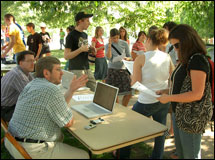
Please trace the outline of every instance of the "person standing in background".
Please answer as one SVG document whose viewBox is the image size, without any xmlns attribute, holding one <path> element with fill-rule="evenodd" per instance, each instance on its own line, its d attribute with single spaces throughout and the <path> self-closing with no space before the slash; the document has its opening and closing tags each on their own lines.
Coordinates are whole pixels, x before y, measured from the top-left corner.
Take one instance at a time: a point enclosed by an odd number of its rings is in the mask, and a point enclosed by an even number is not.
<svg viewBox="0 0 215 160">
<path fill-rule="evenodd" d="M 69 71 L 73 72 L 77 77 L 79 77 L 85 73 L 88 77 L 89 81 L 88 81 L 86 86 L 91 89 L 91 91 L 95 92 L 96 82 L 96 81 L 92 72 L 89 67 L 89 64 L 88 55 L 94 51 L 94 47 L 89 46 L 88 41 L 88 35 L 83 31 L 88 29 L 88 28 L 91 23 L 89 18 L 93 16 L 93 14 L 88 14 L 84 12 L 80 12 L 75 15 L 76 26 L 75 29 L 71 32 L 69 34 L 66 38 L 66 44 L 64 52 L 64 58 L 69 61 Z"/>
<path fill-rule="evenodd" d="M 129 45 L 130 45 L 130 41 L 129 41 L 126 29 L 124 27 L 120 27 L 119 29 L 120 35 L 119 39 L 126 41 L 128 44 Z"/>
<path fill-rule="evenodd" d="M 169 54 L 170 54 L 170 56 L 174 65 L 176 66 L 178 63 L 178 57 L 177 53 L 174 48 L 173 45 L 171 45 L 170 41 L 166 47 L 166 51 L 165 52 Z M 164 24 L 163 27 L 165 29 L 169 32 L 176 26 L 177 26 L 177 24 L 173 22 L 168 22 Z"/>
<path fill-rule="evenodd" d="M 173 45 L 171 45 L 170 41 L 166 47 L 166 48 L 165 52 L 169 54 L 174 65 L 176 67 L 178 63 L 178 56 L 175 50 Z M 170 104 L 170 108 L 168 112 L 170 113 L 171 124 L 170 126 L 169 133 L 168 131 L 169 135 L 165 138 L 173 138 L 174 136 L 173 126 L 172 115 L 172 107 Z M 169 32 L 168 33 L 176 26 L 177 26 L 177 24 L 173 22 L 168 22 L 164 24 L 163 27 L 165 29 Z M 175 153 L 171 155 L 172 157 L 176 156 L 176 153 Z"/>
<path fill-rule="evenodd" d="M 62 44 L 65 48 L 64 41 L 65 33 L 62 28 L 61 30 L 60 28 L 60 50 L 62 50 Z"/>
<path fill-rule="evenodd" d="M 15 23 L 15 19 L 13 15 L 11 14 L 6 14 L 4 17 L 5 24 L 7 25 L 7 28 L 10 39 L 9 43 L 8 43 L 0 49 L 4 50 L 5 51 L 1 54 L 1 58 L 5 58 L 8 52 L 13 48 L 14 55 L 13 58 L 14 62 L 16 62 L 16 53 L 21 52 L 25 50 L 26 50 L 25 43 L 23 40 L 23 36 L 24 36 L 22 29 L 20 28 L 18 24 Z"/>
<path fill-rule="evenodd" d="M 100 27 L 96 27 L 95 33 L 95 37 L 93 37 L 92 42 L 92 46 L 95 47 L 96 51 L 95 54 L 96 58 L 95 63 L 95 69 L 94 76 L 96 80 L 102 80 L 102 82 L 105 82 L 105 79 L 107 75 L 108 66 L 107 65 L 107 61 L 104 54 L 104 42 L 102 36 L 104 32 L 102 27 L 98 26 Z"/>
<path fill-rule="evenodd" d="M 75 28 L 75 26 L 73 25 L 69 26 L 68 26 L 66 30 L 67 32 L 67 37 L 71 31 L 72 32 Z M 64 70 L 68 70 L 69 66 L 69 60 L 67 60 L 66 65 L 65 64 Z"/>
<path fill-rule="evenodd" d="M 131 57 L 130 54 L 128 43 L 120 39 L 119 38 L 120 34 L 118 30 L 115 28 L 114 28 L 110 30 L 110 35 L 109 42 L 105 47 L 105 52 L 106 56 L 109 61 L 108 66 L 108 72 L 106 80 L 107 85 L 108 84 L 116 87 L 119 88 L 119 95 L 123 95 L 122 104 L 123 106 L 127 106 L 132 95 L 131 84 L 130 86 L 131 81 L 130 76 L 124 65 L 122 61 L 123 59 L 127 59 L 127 57 Z M 119 100 L 117 96 L 117 103 L 119 103 Z"/>
<path fill-rule="evenodd" d="M 135 60 L 138 55 L 138 54 L 134 52 L 136 51 L 142 51 L 143 53 L 146 52 L 146 49 L 144 45 L 144 41 L 145 41 L 147 37 L 146 38 L 146 33 L 144 31 L 140 31 L 138 35 L 138 39 L 136 41 L 133 45 L 131 54 L 133 61 Z"/>
<path fill-rule="evenodd" d="M 49 45 L 51 38 L 48 32 L 46 32 L 46 25 L 45 23 L 41 23 L 40 27 L 41 27 L 42 32 L 40 32 L 40 34 L 42 38 L 42 48 L 41 52 L 40 57 L 51 56 L 51 53 Z"/>
<path fill-rule="evenodd" d="M 28 32 L 31 33 L 28 37 L 27 40 L 27 45 L 29 46 L 29 50 L 34 52 L 35 54 L 35 60 L 37 61 L 40 57 L 41 52 L 42 48 L 42 38 L 40 34 L 36 32 L 35 32 L 34 28 L 35 30 L 35 25 L 32 23 L 28 23 L 26 26 Z"/>
</svg>

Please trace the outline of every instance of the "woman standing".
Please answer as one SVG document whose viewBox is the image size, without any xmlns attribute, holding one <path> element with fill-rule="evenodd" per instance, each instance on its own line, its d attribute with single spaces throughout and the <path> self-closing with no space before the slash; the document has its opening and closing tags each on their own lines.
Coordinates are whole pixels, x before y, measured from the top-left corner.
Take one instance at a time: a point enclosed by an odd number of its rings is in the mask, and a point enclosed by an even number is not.
<svg viewBox="0 0 215 160">
<path fill-rule="evenodd" d="M 126 57 L 130 57 L 129 48 L 128 43 L 124 41 L 119 39 L 119 32 L 116 28 L 112 29 L 111 28 L 109 42 L 105 47 L 106 57 L 107 57 L 109 61 L 108 66 L 108 74 L 106 79 L 106 83 L 114 86 L 119 88 L 119 95 L 124 95 L 122 102 L 123 107 L 124 106 L 127 106 L 131 97 L 131 88 L 130 83 L 131 81 L 130 76 L 123 63 L 122 60 L 126 58 Z M 118 98 L 117 99 L 117 103 L 119 103 Z"/>
<path fill-rule="evenodd" d="M 131 55 L 133 60 L 135 60 L 138 55 L 138 54 L 134 52 L 136 51 L 141 51 L 146 52 L 146 48 L 145 48 L 144 44 L 143 44 L 146 39 L 146 33 L 144 31 L 140 31 L 138 35 L 138 39 L 136 41 L 133 45 Z"/>
<path fill-rule="evenodd" d="M 196 114 L 199 115 L 202 113 L 201 108 L 206 106 L 200 106 L 200 102 L 201 102 L 203 98 L 211 102 L 211 96 L 205 96 L 207 90 L 210 91 L 207 86 L 208 82 L 208 78 L 210 75 L 210 67 L 208 62 L 205 57 L 206 53 L 206 48 L 204 43 L 196 31 L 188 25 L 182 24 L 177 26 L 170 32 L 169 39 L 171 43 L 174 47 L 178 55 L 179 59 L 179 63 L 173 73 L 171 77 L 172 84 L 173 84 L 169 95 L 167 96 L 168 90 L 164 90 L 157 93 L 159 94 L 164 93 L 161 97 L 157 98 L 161 103 L 165 103 L 172 102 L 173 115 L 172 113 L 175 141 L 177 154 L 179 157 L 179 159 L 201 159 L 201 140 L 202 132 L 196 133 L 191 133 L 186 130 L 186 128 L 181 128 L 181 124 L 185 121 L 179 121 L 176 124 L 176 118 L 181 116 L 176 113 L 182 108 L 178 108 L 178 105 L 189 104 L 192 108 L 193 112 L 183 112 L 182 116 L 194 117 L 195 109 L 193 103 L 199 104 L 199 109 Z M 210 111 L 202 110 L 207 112 L 203 117 L 199 118 L 199 125 L 207 115 L 212 111 L 212 107 Z M 184 84 L 190 87 L 192 91 L 180 92 L 184 88 Z M 190 82 L 186 81 L 187 77 L 190 77 Z"/>
<path fill-rule="evenodd" d="M 130 41 L 129 41 L 126 29 L 124 27 L 120 27 L 119 31 L 120 33 L 120 37 L 118 38 L 125 41 L 129 44 L 127 45 L 130 45 Z"/>
<path fill-rule="evenodd" d="M 141 55 L 137 57 L 134 63 L 133 74 L 131 85 L 135 84 L 138 81 L 145 86 L 151 90 L 155 92 L 159 90 L 168 88 L 168 80 L 173 69 L 171 59 L 169 55 L 161 51 L 159 51 L 158 47 L 159 45 L 168 43 L 168 33 L 163 29 L 158 30 L 154 30 L 148 33 L 148 37 L 145 44 L 147 51 L 144 55 Z M 132 109 L 133 110 L 143 115 L 148 117 L 152 116 L 154 120 L 166 126 L 166 119 L 169 107 L 169 104 L 163 104 L 159 102 L 156 98 L 144 92 L 140 92 L 138 100 L 134 105 Z M 164 149 L 165 136 L 164 135 L 155 138 L 154 146 L 151 158 L 154 159 L 162 159 L 163 155 Z M 120 158 L 129 158 L 130 151 L 130 147 L 120 149 Z"/>
<path fill-rule="evenodd" d="M 40 54 L 40 58 L 42 55 L 43 57 L 47 56 L 51 56 L 51 53 L 49 45 L 51 38 L 48 32 L 46 32 L 46 27 L 45 23 L 43 23 L 40 25 L 42 32 L 40 32 L 40 34 L 42 38 L 42 49 Z"/>
<path fill-rule="evenodd" d="M 96 80 L 102 80 L 102 82 L 105 82 L 105 78 L 107 77 L 107 72 L 108 68 L 106 59 L 104 53 L 104 42 L 102 37 L 103 33 L 104 32 L 102 27 L 98 26 L 100 27 L 96 27 L 95 33 L 95 37 L 93 37 L 92 42 L 92 46 L 95 47 L 96 52 L 95 55 L 96 56 L 95 63 L 95 69 L 94 76 Z"/>
</svg>

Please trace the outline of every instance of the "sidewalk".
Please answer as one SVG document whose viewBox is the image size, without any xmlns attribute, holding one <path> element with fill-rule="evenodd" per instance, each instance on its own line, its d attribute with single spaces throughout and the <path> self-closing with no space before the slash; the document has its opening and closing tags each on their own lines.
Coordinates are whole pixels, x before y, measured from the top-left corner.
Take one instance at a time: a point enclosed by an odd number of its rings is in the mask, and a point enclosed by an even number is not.
<svg viewBox="0 0 215 160">
<path fill-rule="evenodd" d="M 201 153 L 202 154 L 201 157 L 203 159 L 214 159 L 214 130 L 212 133 L 210 125 L 208 124 L 206 128 L 206 130 L 202 137 L 201 150 L 202 148 Z M 165 144 L 165 151 L 164 155 L 167 157 L 169 157 L 175 149 L 174 140 L 174 138 L 169 138 L 171 139 L 166 139 Z M 133 108 L 131 107 L 136 103 L 138 96 L 139 95 L 134 95 L 130 101 L 128 105 L 129 108 Z M 145 141 L 145 143 L 152 147 L 153 147 L 154 141 L 153 143 L 153 139 Z M 170 115 L 168 112 L 167 119 L 167 127 L 170 128 Z M 122 96 L 119 96 L 119 100 L 121 104 Z"/>
</svg>

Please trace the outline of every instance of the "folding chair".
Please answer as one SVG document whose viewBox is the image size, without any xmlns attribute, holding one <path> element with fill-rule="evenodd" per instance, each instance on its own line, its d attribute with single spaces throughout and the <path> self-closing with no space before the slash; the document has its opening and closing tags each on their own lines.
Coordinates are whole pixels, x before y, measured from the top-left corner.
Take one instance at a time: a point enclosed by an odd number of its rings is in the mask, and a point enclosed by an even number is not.
<svg viewBox="0 0 215 160">
<path fill-rule="evenodd" d="M 1 119 L 6 129 L 7 127 L 8 129 L 8 122 L 6 122 L 2 119 Z M 4 141 L 5 135 L 1 140 L 1 145 Z"/>
<path fill-rule="evenodd" d="M 7 138 L 13 145 L 22 156 L 26 159 L 32 159 L 31 157 L 26 151 L 16 140 L 8 131 L 8 127 L 5 121 L 1 118 L 1 126 L 3 129 L 5 133 L 5 138 Z"/>
</svg>

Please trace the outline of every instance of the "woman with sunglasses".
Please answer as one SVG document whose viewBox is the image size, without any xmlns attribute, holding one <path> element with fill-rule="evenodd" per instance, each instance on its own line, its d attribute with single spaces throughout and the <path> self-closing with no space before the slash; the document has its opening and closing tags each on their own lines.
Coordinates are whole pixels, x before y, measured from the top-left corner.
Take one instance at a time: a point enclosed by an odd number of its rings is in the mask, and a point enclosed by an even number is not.
<svg viewBox="0 0 215 160">
<path fill-rule="evenodd" d="M 147 39 L 145 45 L 147 52 L 144 53 L 144 55 L 140 55 L 136 58 L 134 63 L 132 80 L 131 85 L 135 84 L 138 81 L 145 86 L 155 92 L 159 90 L 168 88 L 168 80 L 173 69 L 171 59 L 169 55 L 163 52 L 158 49 L 159 45 L 168 44 L 168 32 L 164 29 L 156 29 L 148 32 Z M 156 98 L 144 92 L 140 92 L 138 100 L 134 105 L 132 109 L 133 110 L 143 115 L 148 117 L 152 116 L 154 120 L 166 126 L 166 119 L 169 108 L 169 103 L 163 104 L 159 102 Z M 162 159 L 163 157 L 165 137 L 164 135 L 155 138 L 155 142 L 151 158 L 154 159 Z M 130 150 L 128 146 L 124 148 L 120 149 L 120 158 L 124 159 L 129 158 Z"/>
<path fill-rule="evenodd" d="M 195 101 L 199 102 L 202 98 L 205 90 L 205 84 L 208 76 L 210 76 L 208 73 L 210 69 L 208 65 L 207 59 L 205 59 L 206 52 L 206 48 L 204 43 L 198 34 L 193 28 L 188 25 L 181 24 L 177 26 L 170 32 L 169 39 L 171 43 L 174 47 L 178 55 L 179 59 L 179 63 L 173 73 L 171 77 L 172 84 L 171 88 L 170 95 L 167 95 L 169 90 L 156 92 L 163 95 L 157 99 L 163 104 L 171 102 L 173 111 L 172 117 L 173 119 L 173 124 L 175 140 L 177 156 L 178 155 L 180 159 L 201 159 L 201 139 L 202 133 L 191 133 L 180 128 L 176 122 L 175 116 L 176 106 L 179 103 L 190 103 Z M 180 93 L 183 83 L 188 73 L 190 75 L 192 87 L 192 91 L 184 92 L 185 93 Z M 189 117 L 193 116 L 191 112 L 183 114 L 190 114 Z M 193 55 L 197 53 L 201 53 L 198 55 Z"/>
</svg>

